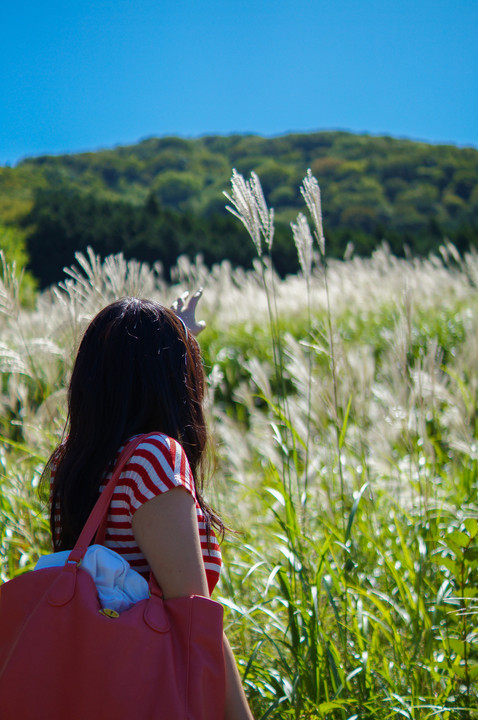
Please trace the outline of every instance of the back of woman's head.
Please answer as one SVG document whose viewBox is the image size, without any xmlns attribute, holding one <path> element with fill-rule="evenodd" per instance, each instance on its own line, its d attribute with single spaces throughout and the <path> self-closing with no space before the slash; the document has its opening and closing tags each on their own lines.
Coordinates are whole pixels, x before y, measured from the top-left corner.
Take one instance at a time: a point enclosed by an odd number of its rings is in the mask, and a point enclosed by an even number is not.
<svg viewBox="0 0 478 720">
<path fill-rule="evenodd" d="M 68 434 L 53 459 L 57 463 L 52 499 L 60 505 L 62 536 L 59 547 L 65 549 L 75 541 L 97 497 L 99 486 L 122 444 L 133 435 L 158 430 L 179 441 L 185 450 L 194 475 L 201 486 L 201 466 L 207 441 L 207 433 L 203 410 L 204 374 L 198 343 L 174 312 L 156 303 L 136 298 L 124 298 L 106 307 L 92 320 L 81 341 L 71 377 L 68 396 Z M 55 507 L 52 507 L 51 523 L 53 527 Z"/>
<path fill-rule="evenodd" d="M 69 403 L 70 435 L 78 433 L 91 435 L 94 443 L 96 429 L 104 434 L 113 433 L 121 442 L 135 433 L 159 430 L 186 444 L 191 439 L 191 452 L 197 445 L 197 438 L 192 438 L 190 433 L 200 430 L 204 422 L 202 407 L 204 392 L 204 377 L 198 344 L 174 312 L 156 303 L 135 298 L 124 298 L 103 309 L 89 325 L 81 342 L 70 382 Z M 191 463 L 198 460 L 192 451 Z"/>
</svg>

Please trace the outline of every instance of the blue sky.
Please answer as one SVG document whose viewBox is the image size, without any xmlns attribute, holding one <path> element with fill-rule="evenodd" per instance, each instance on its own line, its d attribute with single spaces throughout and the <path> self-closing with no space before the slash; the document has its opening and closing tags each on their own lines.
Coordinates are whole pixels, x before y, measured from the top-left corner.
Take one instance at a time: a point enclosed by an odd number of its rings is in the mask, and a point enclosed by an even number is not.
<svg viewBox="0 0 478 720">
<path fill-rule="evenodd" d="M 14 164 L 20 158 L 36 154 L 81 151 L 132 143 L 149 136 L 171 134 L 192 137 L 208 133 L 255 132 L 266 135 L 323 129 L 341 129 L 478 147 L 478 0 L 254 0 L 221 0 L 18 0 L 2 4 L 0 15 L 0 164 Z"/>
</svg>

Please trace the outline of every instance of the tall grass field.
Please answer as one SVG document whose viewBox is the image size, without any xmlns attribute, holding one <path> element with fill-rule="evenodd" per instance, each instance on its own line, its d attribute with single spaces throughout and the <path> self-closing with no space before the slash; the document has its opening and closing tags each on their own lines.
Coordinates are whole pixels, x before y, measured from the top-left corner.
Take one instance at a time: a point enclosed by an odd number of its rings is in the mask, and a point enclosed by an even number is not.
<svg viewBox="0 0 478 720">
<path fill-rule="evenodd" d="M 223 543 L 225 567 L 215 596 L 226 607 L 225 621 L 256 719 L 478 719 L 478 254 L 459 255 L 446 241 L 437 254 L 426 259 L 397 259 L 383 246 L 369 259 L 356 258 L 349 247 L 344 261 L 328 261 L 318 185 L 309 172 L 302 186 L 304 211 L 291 226 L 291 241 L 297 248 L 302 274 L 281 279 L 274 272 L 274 216 L 265 203 L 258 177 L 234 174 L 226 202 L 257 249 L 254 271 L 235 270 L 227 262 L 208 270 L 200 259 L 178 258 L 173 284 L 164 282 L 159 264 L 153 268 L 115 255 L 102 261 L 91 252 L 79 256 L 62 283 L 38 295 L 33 309 L 21 304 L 21 275 L 4 261 L 0 285 L 0 578 L 2 582 L 33 567 L 40 553 L 50 552 L 47 501 L 38 488 L 45 461 L 60 438 L 65 424 L 66 387 L 78 340 L 91 317 L 106 304 L 123 295 L 147 296 L 170 306 L 181 293 L 205 287 L 198 315 L 208 323 L 200 338 L 209 385 L 208 410 L 217 463 L 206 495 L 232 529 Z"/>
</svg>

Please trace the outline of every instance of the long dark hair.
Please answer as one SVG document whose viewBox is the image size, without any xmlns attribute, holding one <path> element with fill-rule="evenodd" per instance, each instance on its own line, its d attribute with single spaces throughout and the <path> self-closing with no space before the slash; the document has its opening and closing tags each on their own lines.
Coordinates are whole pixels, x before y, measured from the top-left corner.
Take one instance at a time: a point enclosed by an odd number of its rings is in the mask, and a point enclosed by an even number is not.
<svg viewBox="0 0 478 720">
<path fill-rule="evenodd" d="M 55 465 L 54 481 L 51 492 L 51 508 L 50 523 L 55 550 L 72 549 L 98 496 L 99 488 L 105 475 L 112 466 L 118 450 L 125 441 L 136 434 L 160 431 L 180 442 L 186 453 L 195 480 L 198 499 L 205 515 L 208 526 L 213 525 L 223 534 L 224 527 L 220 519 L 201 497 L 207 453 L 208 437 L 203 408 L 205 377 L 198 343 L 174 312 L 152 301 L 128 297 L 113 303 L 102 310 L 89 325 L 79 347 L 68 391 L 68 416 L 65 439 L 53 453 L 47 466 Z M 55 514 L 60 511 L 60 533 L 56 532 Z"/>
</svg>

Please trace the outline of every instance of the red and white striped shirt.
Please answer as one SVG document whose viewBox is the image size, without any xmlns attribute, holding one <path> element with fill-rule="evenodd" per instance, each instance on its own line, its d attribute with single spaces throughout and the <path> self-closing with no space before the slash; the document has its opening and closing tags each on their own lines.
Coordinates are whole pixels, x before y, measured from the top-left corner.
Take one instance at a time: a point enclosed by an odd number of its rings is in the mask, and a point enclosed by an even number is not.
<svg viewBox="0 0 478 720">
<path fill-rule="evenodd" d="M 137 509 L 147 501 L 175 487 L 182 486 L 192 495 L 195 500 L 202 554 L 210 593 L 219 579 L 221 564 L 221 552 L 216 537 L 211 528 L 208 541 L 205 518 L 197 499 L 193 477 L 184 449 L 178 442 L 164 434 L 159 432 L 149 436 L 139 444 L 125 466 L 116 485 L 108 511 L 105 545 L 114 550 L 126 559 L 134 570 L 148 577 L 150 569 L 145 557 L 137 545 L 132 528 L 132 518 Z M 100 488 L 102 490 L 113 473 L 109 473 Z M 118 456 L 123 448 L 118 451 Z"/>
</svg>

